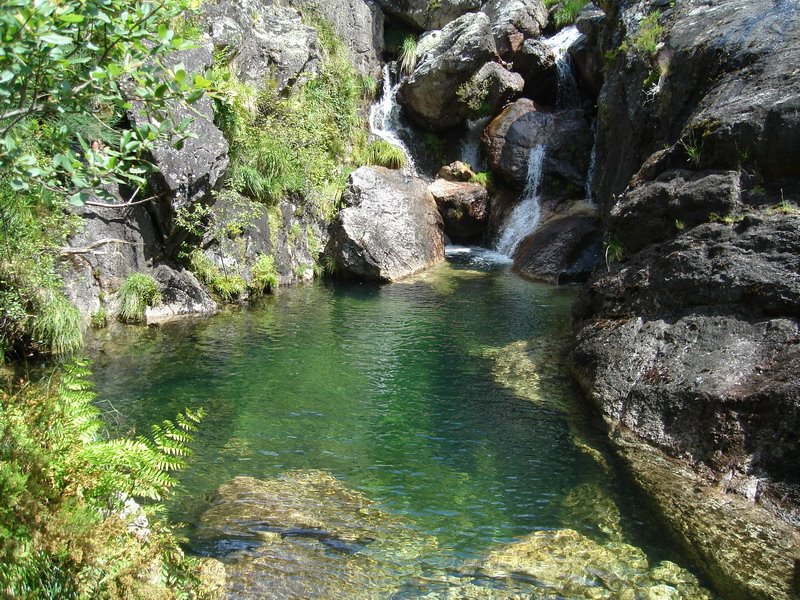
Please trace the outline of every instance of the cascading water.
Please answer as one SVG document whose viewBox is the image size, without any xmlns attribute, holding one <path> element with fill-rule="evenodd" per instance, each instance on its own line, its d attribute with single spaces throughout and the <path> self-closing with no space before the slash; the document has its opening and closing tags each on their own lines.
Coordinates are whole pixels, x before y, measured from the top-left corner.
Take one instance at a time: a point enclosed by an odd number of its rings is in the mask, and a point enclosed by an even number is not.
<svg viewBox="0 0 800 600">
<path fill-rule="evenodd" d="M 476 171 L 481 171 L 486 169 L 485 160 L 481 152 L 481 136 L 492 117 L 485 117 L 472 121 L 467 121 L 468 132 L 461 145 L 461 160 L 469 165 Z"/>
<path fill-rule="evenodd" d="M 506 221 L 499 239 L 496 244 L 497 251 L 512 258 L 515 251 L 520 242 L 538 227 L 540 218 L 540 204 L 539 189 L 542 178 L 545 154 L 545 146 L 539 145 L 530 150 L 527 168 L 527 178 L 521 201 L 513 210 Z"/>
<path fill-rule="evenodd" d="M 544 41 L 553 52 L 555 57 L 555 63 L 558 75 L 556 107 L 562 109 L 575 108 L 580 106 L 580 99 L 571 58 L 568 52 L 569 47 L 575 43 L 582 35 L 574 25 L 562 29 L 559 33 Z"/>
<path fill-rule="evenodd" d="M 383 90 L 381 98 L 371 106 L 369 120 L 370 132 L 374 135 L 397 147 L 401 148 L 406 158 L 404 170 L 411 173 L 416 173 L 416 169 L 409 151 L 407 147 L 400 137 L 398 133 L 402 128 L 399 117 L 400 110 L 397 100 L 397 94 L 400 84 L 392 85 L 391 76 L 388 65 L 383 66 Z"/>
</svg>

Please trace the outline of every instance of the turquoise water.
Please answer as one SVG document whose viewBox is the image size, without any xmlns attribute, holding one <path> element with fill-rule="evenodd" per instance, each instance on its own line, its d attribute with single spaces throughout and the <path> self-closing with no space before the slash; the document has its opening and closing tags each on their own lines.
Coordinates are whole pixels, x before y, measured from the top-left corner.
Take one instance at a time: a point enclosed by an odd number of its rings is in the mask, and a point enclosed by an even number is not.
<svg viewBox="0 0 800 600">
<path fill-rule="evenodd" d="M 207 409 L 194 455 L 170 506 L 173 517 L 188 523 L 190 535 L 213 491 L 236 474 L 268 479 L 293 469 L 322 469 L 438 540 L 438 560 L 452 565 L 484 555 L 490 548 L 538 530 L 573 529 L 595 540 L 605 535 L 597 498 L 620 510 L 618 525 L 627 541 L 643 547 L 652 561 L 669 558 L 686 564 L 659 536 L 659 531 L 602 447 L 602 436 L 585 421 L 596 418 L 585 408 L 567 370 L 564 345 L 568 339 L 573 290 L 529 283 L 473 253 L 465 253 L 409 282 L 380 286 L 336 283 L 283 290 L 254 309 L 235 309 L 210 319 L 149 328 L 129 328 L 96 341 L 94 352 L 96 388 L 112 431 L 146 431 L 149 424 L 173 416 L 187 406 Z"/>
</svg>

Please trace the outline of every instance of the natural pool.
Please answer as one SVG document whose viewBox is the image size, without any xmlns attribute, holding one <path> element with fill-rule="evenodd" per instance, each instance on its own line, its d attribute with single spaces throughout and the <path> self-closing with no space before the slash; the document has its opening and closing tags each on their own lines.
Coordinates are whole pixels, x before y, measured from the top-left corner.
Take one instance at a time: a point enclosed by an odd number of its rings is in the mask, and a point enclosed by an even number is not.
<svg viewBox="0 0 800 600">
<path fill-rule="evenodd" d="M 451 250 L 448 262 L 406 282 L 381 286 L 339 283 L 286 289 L 255 308 L 230 311 L 210 319 L 150 328 L 129 328 L 96 340 L 93 350 L 97 392 L 112 429 L 146 431 L 148 424 L 172 417 L 187 406 L 207 409 L 189 469 L 181 474 L 181 486 L 170 505 L 171 517 L 187 523 L 192 548 L 235 562 L 244 552 L 261 592 L 279 597 L 324 597 L 333 591 L 352 597 L 470 597 L 487 594 L 498 596 L 646 598 L 699 597 L 691 575 L 666 560 L 690 566 L 669 544 L 602 445 L 602 438 L 567 371 L 565 352 L 573 290 L 525 282 L 481 250 Z M 211 495 L 221 484 L 240 474 L 270 480 L 296 470 L 304 473 L 269 489 L 269 493 L 294 494 L 299 488 L 343 502 L 376 501 L 353 512 L 369 520 L 388 518 L 387 535 L 420 541 L 411 557 L 397 558 L 398 545 L 383 544 L 373 530 L 347 545 L 333 535 L 261 522 L 257 542 L 221 544 L 202 532 Z M 311 561 L 314 581 L 297 583 L 298 573 L 270 573 L 270 565 L 299 556 Z M 301 554 L 271 550 L 267 560 L 254 560 L 258 544 L 280 544 L 289 539 L 304 546 Z M 346 564 L 340 583 L 322 581 L 335 564 Z M 290 581 L 281 587 L 268 584 L 272 576 Z M 230 593 L 247 598 L 249 583 Z M 366 556 L 372 572 L 352 560 Z"/>
</svg>

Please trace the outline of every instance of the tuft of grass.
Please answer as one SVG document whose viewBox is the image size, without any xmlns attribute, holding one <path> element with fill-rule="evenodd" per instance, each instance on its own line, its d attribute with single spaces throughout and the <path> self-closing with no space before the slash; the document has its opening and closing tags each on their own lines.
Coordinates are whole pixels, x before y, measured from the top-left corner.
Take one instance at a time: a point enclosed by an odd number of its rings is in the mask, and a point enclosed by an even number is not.
<svg viewBox="0 0 800 600">
<path fill-rule="evenodd" d="M 369 75 L 363 75 L 358 78 L 358 83 L 362 99 L 366 102 L 371 102 L 376 98 L 378 90 L 378 80 Z"/>
<path fill-rule="evenodd" d="M 102 329 L 108 326 L 109 322 L 109 317 L 107 309 L 102 305 L 96 312 L 92 314 L 90 320 L 90 324 L 93 329 Z"/>
<path fill-rule="evenodd" d="M 410 75 L 414 70 L 417 63 L 417 39 L 412 35 L 407 35 L 404 39 L 399 52 L 399 67 L 401 72 Z"/>
<path fill-rule="evenodd" d="M 245 293 L 247 289 L 247 285 L 241 276 L 233 274 L 224 274 L 219 269 L 200 249 L 194 249 L 189 256 L 189 266 L 193 273 L 202 281 L 208 285 L 212 292 L 225 302 L 232 302 L 242 297 Z"/>
<path fill-rule="evenodd" d="M 699 139 L 693 134 L 692 134 L 685 140 L 680 140 L 679 143 L 686 153 L 689 162 L 697 169 L 700 165 L 704 141 L 702 137 Z"/>
<path fill-rule="evenodd" d="M 555 6 L 554 19 L 556 25 L 559 29 L 575 22 L 582 9 L 589 3 L 585 0 L 545 0 L 546 7 L 550 8 Z"/>
<path fill-rule="evenodd" d="M 604 242 L 604 254 L 607 270 L 610 270 L 610 264 L 613 262 L 620 262 L 627 256 L 627 252 L 620 242 L 610 235 Z"/>
<path fill-rule="evenodd" d="M 265 291 L 273 291 L 278 288 L 279 276 L 275 263 L 274 257 L 270 255 L 260 254 L 257 259 L 252 269 L 252 278 L 248 285 L 249 289 L 255 292 L 262 293 Z"/>
<path fill-rule="evenodd" d="M 477 183 L 481 185 L 487 189 L 492 189 L 493 185 L 493 179 L 491 173 L 487 171 L 475 173 L 470 179 L 470 183 Z"/>
<path fill-rule="evenodd" d="M 370 143 L 367 148 L 367 164 L 386 167 L 392 169 L 402 169 L 405 164 L 406 157 L 402 149 L 384 140 L 380 139 Z"/>
<path fill-rule="evenodd" d="M 658 45 L 664 33 L 664 28 L 659 21 L 661 15 L 659 11 L 655 11 L 641 20 L 637 33 L 624 42 L 620 49 L 625 50 L 631 48 L 643 54 L 652 56 L 656 54 Z"/>
<path fill-rule="evenodd" d="M 47 289 L 38 307 L 38 312 L 33 321 L 33 336 L 38 343 L 46 347 L 54 354 L 65 354 L 78 349 L 82 343 L 82 337 L 80 327 L 80 314 L 76 307 L 65 297 L 61 294 Z"/>
<path fill-rule="evenodd" d="M 142 273 L 133 273 L 127 277 L 118 291 L 121 303 L 119 316 L 122 321 L 130 323 L 139 323 L 144 322 L 146 308 L 161 303 L 161 294 L 158 284 L 152 276 Z"/>
</svg>

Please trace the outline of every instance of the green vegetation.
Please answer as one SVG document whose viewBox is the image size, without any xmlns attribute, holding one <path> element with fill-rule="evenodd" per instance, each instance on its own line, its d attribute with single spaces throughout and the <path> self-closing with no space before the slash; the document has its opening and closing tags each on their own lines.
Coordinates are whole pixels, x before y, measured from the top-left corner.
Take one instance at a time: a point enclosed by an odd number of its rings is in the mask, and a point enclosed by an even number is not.
<svg viewBox="0 0 800 600">
<path fill-rule="evenodd" d="M 404 39 L 399 52 L 399 67 L 401 72 L 410 75 L 415 69 L 417 62 L 417 39 L 412 35 L 407 35 Z"/>
<path fill-rule="evenodd" d="M 187 47 L 186 41 L 176 35 L 169 23 L 192 7 L 188 0 L 164 0 L 156 4 L 127 0 L 44 0 L 32 3 L 28 0 L 6 0 L 0 13 L 0 93 L 3 103 L 0 112 L 0 159 L 9 185 L 17 191 L 41 187 L 69 197 L 74 204 L 84 204 L 90 193 L 114 199 L 108 190 L 109 184 L 122 183 L 137 188 L 144 185 L 148 164 L 144 157 L 158 140 L 170 140 L 179 145 L 189 121 L 171 122 L 169 104 L 178 101 L 194 102 L 203 95 L 203 78 L 190 79 L 182 65 L 166 69 L 160 60 L 171 51 Z M 77 128 L 71 128 L 70 121 L 102 121 L 97 112 L 122 113 L 136 105 L 155 118 L 152 122 L 133 126 L 107 146 L 102 137 L 88 138 Z M 28 143 L 31 127 L 46 126 L 54 129 L 49 138 L 49 161 L 41 161 Z M 122 86 L 123 81 L 136 81 L 135 86 Z"/>
<path fill-rule="evenodd" d="M 367 150 L 367 164 L 381 166 L 393 169 L 402 169 L 405 164 L 406 157 L 402 149 L 382 139 L 379 139 L 369 143 Z"/>
<path fill-rule="evenodd" d="M 693 132 L 684 140 L 680 140 L 679 143 L 686 153 L 689 162 L 697 169 L 700 165 L 704 141 L 704 136 L 698 138 Z"/>
<path fill-rule="evenodd" d="M 274 290 L 278 287 L 279 281 L 279 277 L 273 256 L 262 254 L 258 257 L 252 269 L 252 277 L 248 287 L 255 292 L 263 292 L 267 290 Z"/>
<path fill-rule="evenodd" d="M 217 295 L 225 302 L 232 302 L 244 296 L 247 286 L 244 280 L 240 275 L 224 273 L 199 249 L 194 249 L 189 256 L 189 264 L 190 268 L 196 276 L 210 287 L 211 291 Z"/>
<path fill-rule="evenodd" d="M 91 315 L 90 324 L 93 329 L 102 329 L 108 326 L 109 322 L 109 317 L 107 309 L 102 305 L 96 312 Z"/>
<path fill-rule="evenodd" d="M 215 119 L 227 138 L 231 147 L 228 183 L 231 189 L 257 201 L 272 204 L 290 193 L 304 200 L 306 208 L 317 209 L 323 216 L 332 217 L 335 213 L 338 194 L 335 186 L 341 179 L 341 173 L 361 155 L 366 141 L 366 124 L 360 114 L 366 87 L 372 90 L 373 84 L 358 75 L 351 64 L 349 53 L 327 22 L 310 14 L 304 14 L 305 19 L 317 29 L 324 56 L 319 75 L 285 90 L 279 90 L 277 80 L 267 80 L 260 89 L 239 82 L 226 56 L 218 56 L 212 73 Z"/>
<path fill-rule="evenodd" d="M 145 312 L 147 307 L 155 306 L 161 302 L 161 294 L 158 284 L 152 276 L 142 273 L 134 273 L 129 275 L 118 290 L 120 305 L 119 316 L 122 321 L 129 323 L 141 323 L 145 321 Z"/>
<path fill-rule="evenodd" d="M 487 171 L 475 173 L 470 179 L 470 183 L 477 183 L 481 185 L 487 189 L 487 190 L 491 190 L 493 186 L 493 181 L 491 173 Z"/>
<path fill-rule="evenodd" d="M 628 38 L 620 47 L 623 52 L 632 49 L 642 54 L 652 56 L 656 54 L 658 45 L 664 32 L 663 26 L 659 23 L 660 15 L 660 11 L 655 11 L 640 21 L 637 33 L 633 36 Z"/>
<path fill-rule="evenodd" d="M 575 22 L 580 12 L 587 4 L 587 0 L 545 0 L 545 6 L 548 8 L 556 7 L 553 16 L 556 25 L 559 29 Z"/>
<path fill-rule="evenodd" d="M 0 392 L 0 538 L 0 596 L 22 598 L 188 598 L 192 593 L 208 598 L 214 593 L 198 580 L 200 562 L 185 557 L 171 531 L 154 518 L 160 505 L 152 504 L 145 509 L 149 522 L 150 532 L 135 531 L 120 511 L 129 497 L 160 499 L 177 483 L 170 473 L 184 466 L 194 430 L 204 414 L 187 410 L 173 422 L 167 421 L 152 428 L 152 438 L 105 439 L 100 435 L 103 425 L 96 409 L 85 363 L 64 366 L 62 372 L 37 383 L 23 382 Z"/>
<path fill-rule="evenodd" d="M 627 256 L 627 252 L 620 242 L 612 236 L 609 236 L 604 242 L 604 255 L 607 268 L 609 271 L 611 262 L 620 262 Z"/>
<path fill-rule="evenodd" d="M 456 93 L 458 100 L 469 108 L 471 118 L 477 118 L 487 116 L 491 113 L 491 107 L 488 102 L 489 88 L 489 81 L 487 78 L 477 83 L 474 78 L 469 80 L 457 88 Z"/>
</svg>

